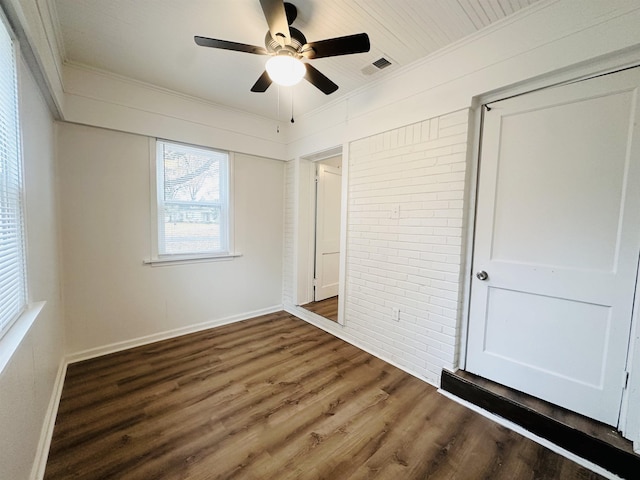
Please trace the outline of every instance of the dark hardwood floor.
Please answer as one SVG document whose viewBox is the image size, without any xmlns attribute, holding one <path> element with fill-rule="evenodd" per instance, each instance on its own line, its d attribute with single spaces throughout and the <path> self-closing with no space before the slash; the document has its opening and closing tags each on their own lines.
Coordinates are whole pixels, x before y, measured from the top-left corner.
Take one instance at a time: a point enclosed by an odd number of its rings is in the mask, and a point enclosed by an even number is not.
<svg viewBox="0 0 640 480">
<path fill-rule="evenodd" d="M 305 309 L 315 313 L 335 322 L 339 321 L 338 320 L 338 296 L 334 296 L 336 297 L 331 297 L 324 300 L 309 303 L 301 306 Z"/>
<path fill-rule="evenodd" d="M 432 386 L 286 313 L 280 312 L 70 365 L 66 377 L 46 470 L 45 479 L 279 479 L 492 479 L 596 479 L 601 477 L 440 395 Z"/>
</svg>

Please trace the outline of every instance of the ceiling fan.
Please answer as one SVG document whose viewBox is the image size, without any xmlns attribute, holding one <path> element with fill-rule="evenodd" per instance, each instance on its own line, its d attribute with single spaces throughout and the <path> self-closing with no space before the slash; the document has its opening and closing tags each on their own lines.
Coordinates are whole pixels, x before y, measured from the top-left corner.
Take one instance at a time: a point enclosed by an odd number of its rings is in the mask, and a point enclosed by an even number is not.
<svg viewBox="0 0 640 480">
<path fill-rule="evenodd" d="M 336 91 L 338 86 L 313 66 L 303 60 L 369 52 L 370 42 L 367 34 L 363 33 L 334 38 L 308 43 L 302 32 L 291 26 L 297 16 L 297 10 L 295 6 L 282 0 L 259 0 L 269 28 L 265 38 L 265 48 L 257 46 L 199 36 L 194 37 L 196 44 L 202 46 L 271 56 L 266 65 L 266 69 L 251 88 L 251 92 L 265 92 L 273 82 L 286 86 L 295 84 L 304 78 L 327 95 Z"/>
</svg>

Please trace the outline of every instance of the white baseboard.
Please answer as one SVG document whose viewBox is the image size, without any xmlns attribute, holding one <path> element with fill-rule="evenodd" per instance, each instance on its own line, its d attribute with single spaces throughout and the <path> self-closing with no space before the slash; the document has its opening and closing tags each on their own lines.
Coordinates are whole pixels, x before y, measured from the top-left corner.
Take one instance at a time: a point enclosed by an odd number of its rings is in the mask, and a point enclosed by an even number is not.
<svg viewBox="0 0 640 480">
<path fill-rule="evenodd" d="M 283 308 L 287 312 L 323 330 L 372 355 L 433 386 L 439 388 L 437 384 L 418 372 L 412 370 L 386 357 L 382 353 L 375 351 L 369 347 L 360 343 L 349 335 L 346 335 L 344 331 L 345 326 L 320 316 L 301 307 L 285 304 Z"/>
<path fill-rule="evenodd" d="M 64 358 L 60 364 L 56 377 L 46 414 L 43 423 L 35 457 L 30 477 L 31 480 L 42 480 L 44 477 L 46 466 L 57 414 L 63 388 L 68 363 Z"/>
<path fill-rule="evenodd" d="M 497 423 L 533 441 L 570 460 L 610 480 L 623 480 L 619 476 L 573 453 L 568 451 L 544 438 L 540 437 L 518 425 L 502 417 L 496 415 L 450 393 L 438 388 L 438 392 L 444 396 Z"/>
<path fill-rule="evenodd" d="M 180 328 L 153 334 L 107 345 L 89 349 L 67 355 L 66 359 L 68 364 L 74 363 L 85 360 L 148 344 L 167 339 L 216 327 L 233 323 L 263 315 L 277 312 L 283 310 L 283 305 L 276 305 L 274 306 L 230 316 Z"/>
</svg>

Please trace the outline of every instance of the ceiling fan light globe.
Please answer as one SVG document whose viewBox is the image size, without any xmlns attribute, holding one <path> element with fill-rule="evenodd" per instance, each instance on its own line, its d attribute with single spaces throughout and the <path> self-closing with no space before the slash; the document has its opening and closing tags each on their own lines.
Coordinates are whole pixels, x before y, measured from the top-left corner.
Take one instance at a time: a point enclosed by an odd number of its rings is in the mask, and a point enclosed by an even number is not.
<svg viewBox="0 0 640 480">
<path fill-rule="evenodd" d="M 283 86 L 293 86 L 300 82 L 304 76 L 306 72 L 304 65 L 301 61 L 291 56 L 285 55 L 278 55 L 269 59 L 266 64 L 266 69 L 269 76 L 274 83 Z"/>
</svg>

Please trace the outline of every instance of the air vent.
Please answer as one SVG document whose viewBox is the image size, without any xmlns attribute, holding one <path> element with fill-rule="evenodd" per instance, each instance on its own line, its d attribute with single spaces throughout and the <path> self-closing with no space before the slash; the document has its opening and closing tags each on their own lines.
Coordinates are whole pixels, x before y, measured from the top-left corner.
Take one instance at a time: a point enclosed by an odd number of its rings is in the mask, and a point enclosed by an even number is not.
<svg viewBox="0 0 640 480">
<path fill-rule="evenodd" d="M 367 75 L 371 75 L 379 71 L 392 65 L 391 61 L 383 57 L 382 57 L 377 60 L 372 63 L 373 64 L 368 65 L 361 70 L 363 74 Z"/>
<path fill-rule="evenodd" d="M 372 64 L 379 69 L 383 69 L 391 65 L 391 62 L 385 58 L 383 57 L 372 63 Z"/>
</svg>

